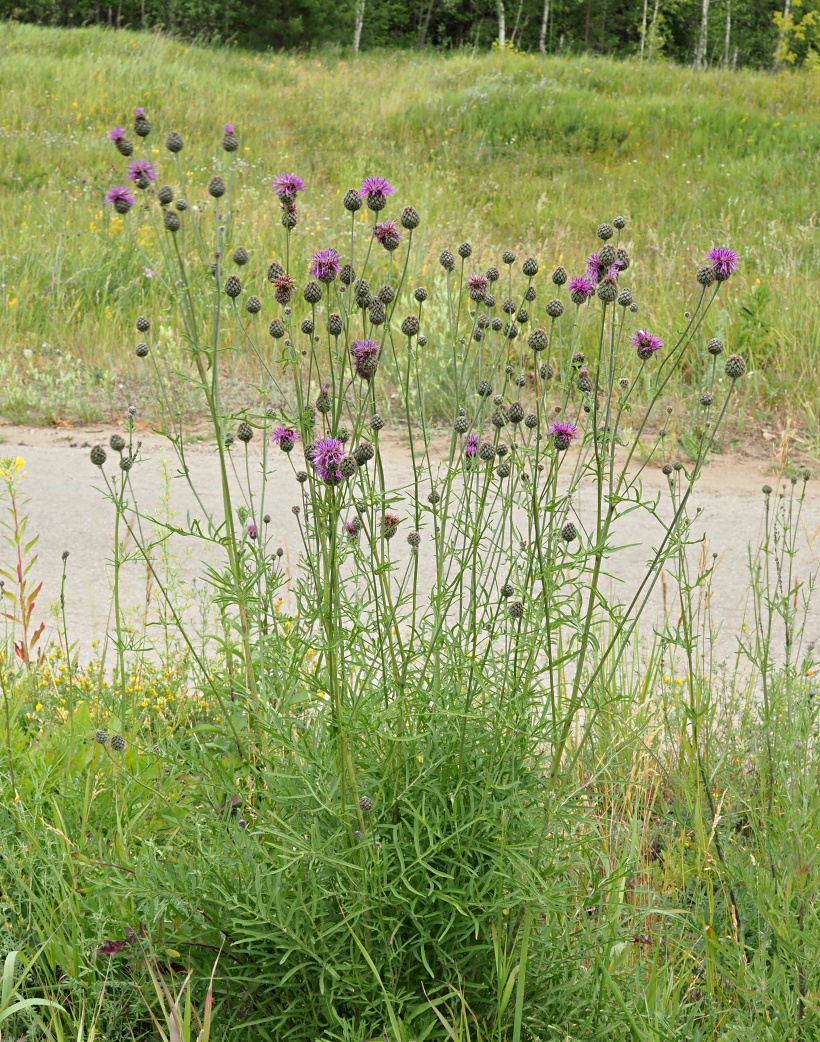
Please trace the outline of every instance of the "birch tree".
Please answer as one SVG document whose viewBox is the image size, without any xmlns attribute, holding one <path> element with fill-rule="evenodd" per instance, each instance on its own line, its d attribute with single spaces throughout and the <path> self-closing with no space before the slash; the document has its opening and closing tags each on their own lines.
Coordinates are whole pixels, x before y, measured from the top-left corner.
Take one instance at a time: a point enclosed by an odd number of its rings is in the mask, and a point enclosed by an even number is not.
<svg viewBox="0 0 820 1042">
<path fill-rule="evenodd" d="M 550 0 L 544 0 L 542 22 L 539 37 L 539 50 L 542 55 L 546 55 L 546 43 L 550 10 Z"/>
<path fill-rule="evenodd" d="M 354 32 L 352 48 L 354 54 L 359 54 L 360 43 L 364 20 L 366 0 L 357 0 L 355 15 Z"/>
<path fill-rule="evenodd" d="M 707 53 L 708 37 L 708 17 L 710 0 L 702 0 L 702 15 L 699 36 L 696 48 L 694 66 L 696 71 L 700 70 L 704 67 Z"/>
</svg>

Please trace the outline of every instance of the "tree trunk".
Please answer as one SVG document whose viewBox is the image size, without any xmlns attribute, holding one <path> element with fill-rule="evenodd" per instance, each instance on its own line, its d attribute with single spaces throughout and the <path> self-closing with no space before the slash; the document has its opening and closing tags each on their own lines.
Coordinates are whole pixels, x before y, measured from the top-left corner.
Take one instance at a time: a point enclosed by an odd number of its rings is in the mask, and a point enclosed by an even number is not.
<svg viewBox="0 0 820 1042">
<path fill-rule="evenodd" d="M 514 46 L 516 37 L 518 33 L 521 14 L 523 6 L 523 0 L 519 0 L 519 5 L 515 20 L 513 31 L 510 38 L 511 45 Z M 527 19 L 525 19 L 524 26 L 525 28 Z"/>
<path fill-rule="evenodd" d="M 781 65 L 784 60 L 786 47 L 785 42 L 786 31 L 790 16 L 791 0 L 785 0 L 783 15 L 783 19 L 781 25 L 776 53 L 776 65 Z"/>
<path fill-rule="evenodd" d="M 649 36 L 649 49 L 648 58 L 651 63 L 655 47 L 657 32 L 657 23 L 659 8 L 659 0 L 655 0 L 652 22 L 650 27 Z"/>
<path fill-rule="evenodd" d="M 417 38 L 417 47 L 421 50 L 425 45 L 433 8 L 434 0 L 430 0 L 425 13 L 422 11 L 423 17 L 420 18 L 420 23 Z"/>
<path fill-rule="evenodd" d="M 504 0 L 497 0 L 498 32 L 498 45 L 501 49 L 505 46 L 506 40 L 506 26 Z"/>
<path fill-rule="evenodd" d="M 585 29 L 584 39 L 585 47 L 589 45 L 590 26 L 591 10 L 591 0 L 587 0 L 586 6 Z"/>
<path fill-rule="evenodd" d="M 641 35 L 640 56 L 641 60 L 643 62 L 647 25 L 648 0 L 644 0 L 643 7 L 643 11 Z"/>
<path fill-rule="evenodd" d="M 723 62 L 724 67 L 728 67 L 730 58 L 731 14 L 731 0 L 726 0 L 726 21 L 724 47 Z"/>
<path fill-rule="evenodd" d="M 539 50 L 542 55 L 546 55 L 546 45 L 550 7 L 550 0 L 544 0 L 543 13 L 542 21 L 539 38 Z"/>
<path fill-rule="evenodd" d="M 354 32 L 352 48 L 354 54 L 359 54 L 360 43 L 363 26 L 366 4 L 366 0 L 358 0 L 355 15 Z"/>
<path fill-rule="evenodd" d="M 699 37 L 695 57 L 695 71 L 701 70 L 704 66 L 706 58 L 708 41 L 708 22 L 709 0 L 703 0 L 702 11 L 702 16 Z"/>
</svg>

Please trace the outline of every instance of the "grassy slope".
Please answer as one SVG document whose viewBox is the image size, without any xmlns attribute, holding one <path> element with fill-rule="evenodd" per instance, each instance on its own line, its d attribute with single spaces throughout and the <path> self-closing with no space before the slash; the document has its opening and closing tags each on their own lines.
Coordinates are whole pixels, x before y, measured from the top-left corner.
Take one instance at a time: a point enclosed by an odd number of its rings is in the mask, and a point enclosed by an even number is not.
<svg viewBox="0 0 820 1042">
<path fill-rule="evenodd" d="M 758 403 L 768 410 L 776 403 L 799 416 L 798 427 L 812 440 L 812 406 L 820 393 L 815 357 L 820 345 L 820 324 L 812 288 L 820 272 L 816 207 L 820 77 L 712 72 L 696 76 L 688 69 L 585 58 L 548 58 L 510 54 L 456 55 L 376 54 L 352 62 L 335 56 L 258 55 L 185 46 L 159 37 L 92 30 L 63 31 L 4 25 L 0 30 L 0 73 L 6 94 L 0 125 L 0 225 L 2 232 L 0 318 L 2 412 L 17 417 L 36 406 L 48 419 L 62 413 L 90 414 L 136 392 L 130 324 L 139 312 L 156 313 L 162 302 L 157 281 L 143 278 L 143 264 L 101 200 L 109 184 L 122 182 L 125 163 L 106 139 L 107 129 L 125 123 L 136 104 L 145 105 L 157 130 L 148 140 L 149 156 L 161 164 L 160 182 L 176 177 L 163 143 L 168 130 L 179 129 L 189 140 L 181 166 L 192 196 L 205 198 L 204 185 L 225 160 L 219 146 L 222 122 L 234 121 L 242 138 L 238 227 L 235 239 L 251 248 L 255 278 L 261 280 L 270 258 L 280 256 L 283 238 L 269 186 L 273 174 L 293 170 L 307 178 L 295 268 L 302 271 L 309 250 L 338 243 L 348 226 L 338 193 L 370 173 L 386 174 L 398 187 L 397 204 L 412 203 L 423 213 L 413 278 L 431 282 L 440 249 L 470 238 L 477 266 L 489 264 L 508 245 L 537 254 L 546 267 L 562 261 L 574 275 L 593 247 L 596 224 L 622 211 L 631 220 L 626 238 L 636 262 L 628 275 L 648 325 L 668 335 L 688 304 L 695 269 L 711 244 L 732 244 L 743 256 L 743 267 L 710 327 L 751 358 Z M 149 254 L 155 246 L 147 229 L 141 237 Z"/>
</svg>

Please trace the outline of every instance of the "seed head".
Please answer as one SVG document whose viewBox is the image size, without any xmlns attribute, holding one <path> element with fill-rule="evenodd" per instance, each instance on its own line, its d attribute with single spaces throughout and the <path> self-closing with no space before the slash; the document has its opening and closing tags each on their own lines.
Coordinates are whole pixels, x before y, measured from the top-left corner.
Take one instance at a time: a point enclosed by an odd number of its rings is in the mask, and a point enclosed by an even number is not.
<svg viewBox="0 0 820 1042">
<path fill-rule="evenodd" d="M 540 378 L 545 381 L 548 381 L 552 379 L 554 375 L 554 371 L 552 365 L 547 363 L 542 363 L 539 369 Z"/>
<path fill-rule="evenodd" d="M 531 430 L 537 428 L 538 424 L 538 419 L 537 415 L 532 413 L 527 415 L 524 421 L 525 427 Z"/>
<path fill-rule="evenodd" d="M 476 393 L 483 398 L 489 398 L 492 394 L 492 387 L 488 380 L 481 380 L 477 386 Z"/>
<path fill-rule="evenodd" d="M 249 314 L 256 314 L 261 310 L 262 304 L 260 299 L 257 296 L 253 295 L 247 298 L 245 306 L 246 310 Z"/>
<path fill-rule="evenodd" d="M 226 184 L 223 178 L 217 175 L 211 178 L 208 185 L 208 191 L 211 196 L 215 198 L 220 198 L 226 193 Z"/>
<path fill-rule="evenodd" d="M 341 316 L 337 313 L 332 313 L 328 316 L 327 325 L 328 333 L 332 336 L 336 337 L 340 336 L 343 331 L 343 321 Z"/>
<path fill-rule="evenodd" d="M 616 300 L 618 293 L 617 286 L 617 282 L 614 277 L 607 275 L 599 281 L 597 289 L 597 294 L 599 298 L 603 303 L 608 304 L 612 303 Z"/>
<path fill-rule="evenodd" d="M 713 395 L 708 392 L 703 392 L 699 397 L 699 401 L 702 407 L 706 408 L 712 405 L 713 401 Z"/>
<path fill-rule="evenodd" d="M 278 318 L 272 320 L 269 327 L 269 333 L 272 338 L 276 339 L 280 339 L 285 336 L 286 328 L 282 320 Z"/>
<path fill-rule="evenodd" d="M 357 472 L 358 466 L 354 457 L 352 454 L 345 454 L 342 458 L 339 464 L 339 470 L 343 478 L 350 478 Z"/>
<path fill-rule="evenodd" d="M 417 531 L 410 531 L 407 536 L 407 541 L 409 545 L 413 548 L 417 548 L 420 544 L 421 540 L 421 534 Z"/>
<path fill-rule="evenodd" d="M 563 304 L 558 299 L 553 299 L 548 302 L 546 309 L 547 315 L 553 319 L 557 319 L 563 314 L 564 308 Z"/>
<path fill-rule="evenodd" d="M 510 618 L 515 621 L 518 621 L 522 619 L 524 614 L 524 605 L 520 600 L 510 601 L 508 608 L 508 613 Z"/>
<path fill-rule="evenodd" d="M 510 583 L 504 583 L 500 589 L 500 594 L 502 598 L 507 599 L 514 595 L 514 586 Z"/>
<path fill-rule="evenodd" d="M 614 228 L 608 223 L 603 223 L 598 228 L 596 233 L 598 238 L 604 241 L 606 241 L 612 238 L 614 234 Z"/>
<path fill-rule="evenodd" d="M 403 209 L 400 220 L 401 225 L 406 229 L 411 230 L 417 228 L 420 222 L 420 218 L 418 213 L 412 206 L 408 206 Z"/>
<path fill-rule="evenodd" d="M 317 281 L 309 280 L 305 286 L 303 292 L 304 299 L 310 304 L 315 304 L 321 301 L 322 297 L 322 290 Z"/>
<path fill-rule="evenodd" d="M 471 256 L 472 252 L 472 245 L 468 242 L 464 242 L 460 244 L 457 251 L 459 256 L 463 259 L 466 259 Z"/>
<path fill-rule="evenodd" d="M 147 344 L 142 342 L 137 345 L 135 349 L 135 353 L 138 358 L 144 358 L 148 356 L 149 352 L 149 348 Z"/>
<path fill-rule="evenodd" d="M 552 275 L 552 282 L 558 286 L 564 285 L 567 281 L 568 276 L 564 267 L 559 265 L 555 269 Z"/>
<path fill-rule="evenodd" d="M 722 353 L 724 349 L 724 344 L 722 340 L 718 338 L 712 338 L 707 345 L 707 349 L 709 353 L 716 357 Z"/>
<path fill-rule="evenodd" d="M 177 213 L 172 210 L 166 210 L 164 214 L 164 226 L 166 230 L 172 233 L 176 233 L 181 228 L 181 220 Z"/>
<path fill-rule="evenodd" d="M 573 522 L 567 521 L 563 526 L 561 530 L 561 535 L 565 542 L 569 543 L 573 541 L 577 538 L 577 530 Z"/>
<path fill-rule="evenodd" d="M 253 434 L 253 428 L 247 422 L 243 421 L 238 425 L 236 435 L 238 440 L 246 444 L 251 441 Z"/>
<path fill-rule="evenodd" d="M 625 248 L 619 246 L 616 250 L 616 256 L 615 265 L 620 271 L 624 271 L 630 267 L 630 260 L 629 255 Z"/>
<path fill-rule="evenodd" d="M 526 324 L 529 320 L 529 313 L 527 309 L 522 306 L 518 311 L 516 318 L 517 322 L 521 324 Z"/>
<path fill-rule="evenodd" d="M 116 752 L 121 752 L 125 749 L 126 741 L 122 735 L 118 734 L 114 734 L 111 738 L 110 742 L 112 750 Z"/>
<path fill-rule="evenodd" d="M 491 329 L 496 332 L 500 331 L 503 327 L 503 322 L 500 318 L 496 317 L 491 320 Z"/>
<path fill-rule="evenodd" d="M 495 459 L 496 452 L 495 446 L 491 443 L 486 441 L 481 444 L 478 455 L 482 461 L 489 462 Z"/>
<path fill-rule="evenodd" d="M 520 402 L 513 402 L 509 408 L 508 417 L 511 423 L 516 424 L 520 423 L 524 418 L 524 410 Z"/>
<path fill-rule="evenodd" d="M 491 419 L 492 425 L 498 429 L 500 429 L 507 425 L 507 417 L 503 409 L 499 408 L 493 412 Z"/>
<path fill-rule="evenodd" d="M 368 813 L 372 811 L 374 805 L 372 799 L 368 796 L 362 796 L 359 801 L 359 806 L 360 810 L 364 813 Z"/>
<path fill-rule="evenodd" d="M 439 260 L 440 265 L 448 272 L 454 270 L 455 266 L 455 258 L 452 252 L 448 250 L 444 250 L 441 254 Z"/>
<path fill-rule="evenodd" d="M 345 207 L 349 212 L 354 213 L 361 209 L 362 205 L 362 200 L 359 196 L 359 193 L 354 189 L 349 189 L 345 194 L 343 202 Z"/>
<path fill-rule="evenodd" d="M 528 337 L 528 342 L 529 346 L 533 351 L 538 352 L 545 350 L 549 343 L 549 339 L 545 330 L 539 327 L 533 330 Z"/>
<path fill-rule="evenodd" d="M 378 431 L 384 428 L 385 422 L 383 418 L 379 414 L 375 414 L 370 421 L 370 426 L 374 431 Z"/>
<path fill-rule="evenodd" d="M 108 735 L 106 731 L 102 729 L 97 729 L 94 733 L 94 741 L 101 745 L 106 745 L 108 741 Z"/>
<path fill-rule="evenodd" d="M 622 216 L 617 216 L 612 222 L 614 226 L 617 230 L 623 230 L 626 226 L 627 223 L 625 218 Z"/>
<path fill-rule="evenodd" d="M 662 472 L 665 476 L 669 477 L 673 472 L 673 468 L 671 464 L 667 463 L 662 467 Z"/>
<path fill-rule="evenodd" d="M 242 291 L 241 281 L 237 275 L 231 275 L 226 279 L 224 288 L 227 296 L 232 299 L 238 297 Z"/>
<path fill-rule="evenodd" d="M 105 450 L 100 446 L 96 446 L 91 449 L 90 457 L 92 464 L 98 467 L 102 467 L 105 464 L 107 457 Z"/>
<path fill-rule="evenodd" d="M 353 450 L 353 457 L 358 467 L 364 466 L 375 456 L 375 451 L 373 445 L 368 442 L 363 442 Z"/>
<path fill-rule="evenodd" d="M 711 266 L 707 266 L 699 269 L 696 277 L 698 283 L 705 287 L 707 287 L 713 284 L 715 280 L 715 272 Z"/>
<path fill-rule="evenodd" d="M 740 378 L 746 374 L 747 368 L 746 363 L 742 357 L 736 354 L 732 354 L 727 360 L 724 369 L 725 375 L 734 381 Z"/>
<path fill-rule="evenodd" d="M 623 308 L 629 307 L 633 302 L 633 296 L 630 290 L 625 288 L 618 293 L 617 302 Z"/>
<path fill-rule="evenodd" d="M 522 266 L 522 270 L 525 275 L 529 277 L 532 277 L 536 275 L 539 269 L 538 263 L 536 259 L 532 257 L 527 258 Z"/>
<path fill-rule="evenodd" d="M 454 431 L 460 434 L 465 434 L 469 428 L 469 423 L 466 416 L 461 415 L 455 418 L 453 426 Z"/>
<path fill-rule="evenodd" d="M 178 132 L 172 131 L 168 136 L 166 140 L 166 149 L 174 154 L 178 153 L 183 150 L 184 142 L 182 137 Z"/>
</svg>

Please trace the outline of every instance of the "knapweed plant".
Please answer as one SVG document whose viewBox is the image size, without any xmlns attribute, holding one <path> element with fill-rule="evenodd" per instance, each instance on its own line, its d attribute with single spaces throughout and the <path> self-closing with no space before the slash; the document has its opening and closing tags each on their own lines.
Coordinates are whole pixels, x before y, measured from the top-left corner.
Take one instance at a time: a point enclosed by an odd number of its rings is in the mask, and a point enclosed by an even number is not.
<svg viewBox="0 0 820 1042">
<path fill-rule="evenodd" d="M 739 263 L 732 249 L 713 248 L 690 281 L 689 309 L 679 329 L 646 329 L 628 283 L 632 264 L 622 216 L 597 228 L 597 246 L 572 272 L 505 250 L 492 267 L 477 269 L 468 240 L 443 253 L 430 289 L 405 285 L 414 232 L 423 219 L 384 176 L 368 176 L 341 196 L 350 227 L 315 254 L 309 272 L 290 264 L 306 180 L 284 171 L 269 188 L 283 227 L 276 258 L 252 257 L 234 235 L 237 130 L 224 126 L 225 165 L 215 167 L 202 199 L 189 197 L 178 159 L 186 144 L 176 131 L 167 135 L 168 164 L 139 159 L 124 128 L 111 132 L 130 184 L 111 188 L 107 199 L 123 218 L 157 280 L 156 315 L 139 318 L 136 352 L 154 371 L 164 432 L 199 506 L 184 532 L 216 549 L 222 564 L 209 570 L 218 625 L 205 650 L 177 613 L 199 692 L 218 706 L 217 723 L 191 733 L 183 774 L 202 790 L 201 813 L 187 813 L 166 849 L 158 842 L 140 858 L 139 918 L 178 946 L 225 948 L 215 993 L 215 1020 L 266 1039 L 390 1039 L 546 1037 L 549 1024 L 592 1023 L 612 978 L 617 919 L 598 911 L 621 884 L 589 862 L 578 841 L 588 825 L 582 752 L 605 739 L 621 704 L 624 657 L 635 654 L 636 629 L 666 562 L 686 553 L 689 499 L 747 365 L 708 332 L 712 303 Z M 126 528 L 151 568 L 158 526 L 139 507 L 139 454 L 130 428 L 90 454 L 117 512 L 118 542 Z M 172 391 L 182 378 L 200 395 L 221 479 L 222 509 L 210 511 L 191 478 L 182 419 Z M 701 420 L 686 464 L 675 457 L 664 390 L 682 365 L 701 375 Z M 619 517 L 642 510 L 659 535 L 645 546 L 645 567 L 613 595 Z M 298 567 L 289 575 L 267 532 L 271 497 L 291 499 L 303 541 Z M 257 366 L 258 405 L 237 415 L 226 407 L 224 383 L 241 354 Z M 424 400 L 426 356 L 447 354 L 448 430 L 436 427 Z M 150 335 L 161 309 L 176 309 L 190 367 L 176 373 Z M 140 744 L 141 716 L 123 684 L 116 719 L 122 743 Z M 669 473 L 669 498 L 645 495 L 641 478 L 650 465 Z M 124 675 L 134 654 L 117 625 L 117 669 Z M 691 632 L 666 630 L 663 647 L 691 641 Z M 410 481 L 394 480 L 397 454 L 410 461 Z M 152 127 L 138 108 L 133 131 L 143 141 Z M 589 890 L 593 915 L 572 897 L 579 885 Z M 155 577 L 172 615 L 175 596 Z M 596 986 L 568 988 L 580 972 Z M 646 677 L 657 666 L 647 646 Z"/>
</svg>

